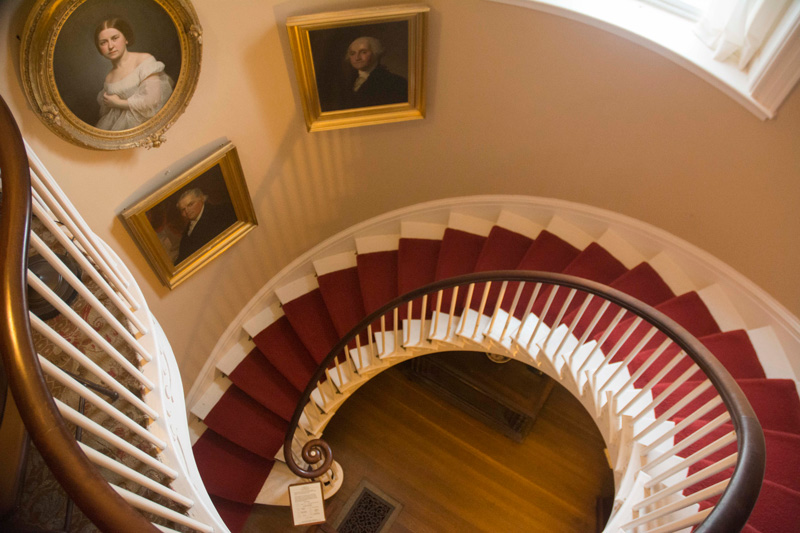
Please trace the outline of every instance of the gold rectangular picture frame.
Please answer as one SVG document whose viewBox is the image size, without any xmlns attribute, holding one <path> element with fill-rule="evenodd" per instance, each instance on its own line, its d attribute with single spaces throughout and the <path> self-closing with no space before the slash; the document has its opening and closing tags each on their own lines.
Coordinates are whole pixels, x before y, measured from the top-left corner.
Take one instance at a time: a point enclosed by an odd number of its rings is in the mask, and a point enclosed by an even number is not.
<svg viewBox="0 0 800 533">
<path fill-rule="evenodd" d="M 307 129 L 311 132 L 420 119 L 425 117 L 425 62 L 428 6 L 416 4 L 378 7 L 291 17 L 287 18 L 287 28 Z"/>
<path fill-rule="evenodd" d="M 255 212 L 246 184 L 236 148 L 229 142 L 170 182 L 122 212 L 121 217 L 135 241 L 163 284 L 172 289 L 217 257 L 257 226 Z"/>
</svg>

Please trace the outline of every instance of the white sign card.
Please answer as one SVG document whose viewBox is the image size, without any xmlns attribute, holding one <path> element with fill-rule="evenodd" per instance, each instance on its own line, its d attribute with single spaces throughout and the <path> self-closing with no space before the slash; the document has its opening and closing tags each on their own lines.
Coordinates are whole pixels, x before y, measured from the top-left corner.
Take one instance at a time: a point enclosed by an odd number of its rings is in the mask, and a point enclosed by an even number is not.
<svg viewBox="0 0 800 533">
<path fill-rule="evenodd" d="M 320 524 L 326 522 L 322 484 L 321 482 L 312 482 L 293 485 L 289 486 L 289 498 L 292 511 L 294 526 Z"/>
</svg>

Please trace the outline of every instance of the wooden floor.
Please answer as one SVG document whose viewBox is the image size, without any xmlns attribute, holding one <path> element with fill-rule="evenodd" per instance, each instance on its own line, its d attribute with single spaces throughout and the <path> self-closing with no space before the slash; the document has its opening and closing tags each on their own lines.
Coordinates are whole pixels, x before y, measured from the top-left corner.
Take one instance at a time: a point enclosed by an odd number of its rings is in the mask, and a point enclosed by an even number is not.
<svg viewBox="0 0 800 533">
<path fill-rule="evenodd" d="M 462 532 L 595 532 L 595 502 L 597 497 L 613 495 L 613 481 L 603 452 L 604 444 L 592 420 L 570 393 L 556 385 L 530 434 L 522 444 L 518 444 L 480 423 L 407 378 L 395 367 L 372 379 L 350 398 L 334 417 L 324 434 L 345 474 L 343 487 L 326 505 L 328 523 L 332 524 L 348 498 L 363 477 L 404 506 L 390 529 L 391 533 Z M 246 532 L 304 531 L 292 526 L 289 508 L 258 506 L 245 527 Z"/>
</svg>

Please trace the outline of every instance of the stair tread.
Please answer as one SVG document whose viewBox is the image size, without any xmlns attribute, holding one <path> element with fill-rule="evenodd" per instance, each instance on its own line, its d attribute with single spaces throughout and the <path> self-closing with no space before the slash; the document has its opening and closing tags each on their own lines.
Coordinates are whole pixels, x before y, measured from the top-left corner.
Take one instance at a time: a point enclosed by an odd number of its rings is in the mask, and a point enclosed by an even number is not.
<svg viewBox="0 0 800 533">
<path fill-rule="evenodd" d="M 284 377 L 282 373 L 269 362 L 256 347 L 245 357 L 228 377 L 236 386 L 265 407 L 282 417 L 285 421 L 290 421 L 301 395 L 299 391 Z"/>
<path fill-rule="evenodd" d="M 475 273 L 496 270 L 510 270 L 515 268 L 520 262 L 532 244 L 534 240 L 499 226 L 494 226 L 485 241 L 474 268 Z"/>
<path fill-rule="evenodd" d="M 398 254 L 398 294 L 404 294 L 422 286 L 429 284 L 436 280 L 436 266 L 438 261 L 441 244 L 441 240 L 401 238 L 399 243 Z"/>
<path fill-rule="evenodd" d="M 542 230 L 530 246 L 515 268 L 517 270 L 523 270 L 553 272 L 560 272 L 579 255 L 580 250 L 546 230 Z M 514 314 L 517 318 L 521 318 L 526 305 L 533 293 L 534 288 L 533 284 L 527 283 L 520 294 L 520 303 Z M 503 308 L 509 311 L 518 289 L 520 283 L 510 283 L 506 295 L 503 301 Z"/>
<path fill-rule="evenodd" d="M 737 379 L 737 381 L 757 415 L 762 427 L 796 434 L 800 434 L 800 400 L 793 380 L 756 378 Z M 697 386 L 698 382 L 690 382 L 681 385 L 656 408 L 656 415 L 661 415 Z M 676 414 L 674 418 L 683 418 L 717 395 L 716 391 L 712 387 L 693 400 Z M 702 420 L 710 420 L 722 412 L 725 406 L 719 406 L 702 416 Z M 668 387 L 669 383 L 659 383 L 652 389 L 655 397 Z M 780 411 L 772 408 L 776 405 L 781 405 Z"/>
<path fill-rule="evenodd" d="M 675 297 L 676 296 L 662 278 L 647 262 L 643 262 L 623 274 L 610 283 L 611 287 L 622 291 L 638 299 L 651 306 L 655 306 Z"/>
<path fill-rule="evenodd" d="M 766 430 L 765 434 L 766 448 L 766 462 L 765 479 L 796 491 L 800 491 L 800 435 L 777 432 Z M 690 468 L 690 475 L 735 452 L 736 444 L 732 443 L 721 450 L 699 461 Z"/>
<path fill-rule="evenodd" d="M 698 451 L 704 446 L 716 440 L 722 436 L 733 431 L 735 426 L 730 422 L 726 422 L 707 435 L 677 454 L 684 458 Z M 789 440 L 792 446 L 796 443 L 800 445 L 800 435 L 783 431 L 762 428 L 766 439 L 771 440 L 785 439 Z M 705 425 L 708 421 L 695 421 L 675 436 L 675 441 L 680 442 Z M 672 419 L 676 424 L 682 422 L 683 418 Z"/>
<path fill-rule="evenodd" d="M 357 267 L 352 267 L 331 272 L 318 277 L 319 289 L 331 320 L 338 336 L 342 337 L 358 324 L 366 315 L 363 305 L 363 301 Z"/>
<path fill-rule="evenodd" d="M 267 459 L 273 458 L 280 448 L 289 426 L 288 422 L 266 408 L 233 384 L 232 384 L 202 421 L 216 433 L 246 449 Z"/>
<path fill-rule="evenodd" d="M 244 527 L 252 511 L 253 505 L 246 504 L 232 501 L 226 499 L 215 495 L 210 495 L 212 502 L 231 533 L 239 533 Z"/>
<path fill-rule="evenodd" d="M 436 272 L 442 240 L 401 238 L 398 250 L 398 294 L 405 294 L 420 287 L 430 284 L 436 280 Z M 422 303 L 415 301 L 412 306 L 414 316 L 419 317 Z M 406 318 L 407 307 L 400 310 L 400 319 Z M 434 305 L 431 301 L 430 310 L 434 310 Z"/>
<path fill-rule="evenodd" d="M 767 378 L 748 335 L 743 329 L 712 334 L 699 338 L 702 343 L 723 365 L 735 379 L 754 378 Z M 672 360 L 679 351 L 677 345 L 671 345 L 644 371 L 642 375 L 634 384 L 638 387 L 642 387 Z M 662 382 L 673 382 L 694 363 L 689 356 L 685 358 L 680 362 L 662 378 Z M 654 350 L 646 350 L 632 360 L 630 364 L 632 371 L 638 370 Z M 698 373 L 690 376 L 689 381 L 705 379 L 703 374 L 698 369 Z"/>
<path fill-rule="evenodd" d="M 486 237 L 451 228 L 446 228 L 441 244 L 436 273 L 436 280 L 444 279 L 473 272 L 484 244 Z"/>
<path fill-rule="evenodd" d="M 320 289 L 315 289 L 289 302 L 283 303 L 283 312 L 300 340 L 317 364 L 321 363 L 340 338 L 331 319 L 321 293 Z"/>
<path fill-rule="evenodd" d="M 660 276 L 649 264 L 645 262 L 624 273 L 608 285 L 613 288 L 619 290 L 652 306 L 656 306 L 675 297 L 673 293 Z M 587 307 L 583 319 L 574 327 L 575 335 L 579 337 L 584 333 L 590 324 L 592 319 L 604 303 L 599 299 L 594 299 Z M 596 331 L 601 331 L 609 325 L 613 319 L 614 312 L 606 312 L 595 325 Z M 573 310 L 565 317 L 565 323 L 571 323 L 578 311 L 573 305 Z"/>
<path fill-rule="evenodd" d="M 629 271 L 624 265 L 598 244 L 593 242 L 583 250 L 563 269 L 561 273 L 582 278 L 601 283 L 608 284 Z M 566 300 L 568 291 L 564 289 L 560 289 L 551 302 L 550 310 L 544 318 L 545 324 L 552 325 L 556 319 L 560 308 Z M 534 314 L 541 317 L 549 296 L 553 289 L 549 287 L 540 293 L 533 307 Z M 576 294 L 568 309 L 567 314 L 578 309 L 586 297 L 586 293 Z"/>
<path fill-rule="evenodd" d="M 253 453 L 228 440 L 209 429 L 204 432 L 192 448 L 201 477 L 208 493 L 237 503 L 252 504 L 258 495 L 274 464 L 274 460 L 270 460 Z"/>
<path fill-rule="evenodd" d="M 654 307 L 676 322 L 697 338 L 703 337 L 721 332 L 718 326 L 705 305 L 696 292 L 691 292 L 676 297 Z M 634 331 L 628 339 L 621 347 L 612 362 L 622 361 L 645 335 L 650 329 L 649 325 L 642 323 Z M 632 324 L 635 318 L 631 317 L 622 320 L 615 329 L 608 337 L 602 347 L 604 353 L 609 353 Z M 658 333 L 643 347 L 643 350 L 653 349 L 659 346 L 665 338 L 664 334 Z M 600 339 L 601 332 L 593 334 L 593 338 Z"/>
<path fill-rule="evenodd" d="M 447 279 L 456 276 L 472 273 L 476 265 L 482 249 L 487 237 L 452 228 L 447 228 L 442 241 L 436 269 L 436 280 Z M 457 296 L 455 311 L 459 314 L 464 304 L 466 291 L 460 290 Z M 442 301 L 449 307 L 449 303 L 452 297 L 452 289 L 443 292 Z"/>
<path fill-rule="evenodd" d="M 398 250 L 383 251 L 357 255 L 357 266 L 365 314 L 370 314 L 379 308 L 398 296 Z"/>
<path fill-rule="evenodd" d="M 482 272 L 498 270 L 514 270 L 532 244 L 534 240 L 499 226 L 494 226 L 485 241 L 474 269 L 475 272 Z M 495 306 L 500 290 L 500 282 L 492 285 L 486 297 L 484 308 L 486 313 L 491 313 Z M 475 290 L 471 305 L 472 309 L 479 310 L 483 296 L 485 284 L 477 284 Z"/>
<path fill-rule="evenodd" d="M 775 483 L 764 480 L 758 500 L 748 520 L 747 524 L 756 530 L 772 533 L 797 533 L 797 518 L 800 514 L 800 492 L 794 491 Z M 700 503 L 701 510 L 707 508 L 718 500 L 718 497 Z"/>
<path fill-rule="evenodd" d="M 311 355 L 301 341 L 287 318 L 283 316 L 255 336 L 253 340 L 264 357 L 299 391 L 304 391 L 307 384 L 316 369 L 317 365 Z"/>
</svg>

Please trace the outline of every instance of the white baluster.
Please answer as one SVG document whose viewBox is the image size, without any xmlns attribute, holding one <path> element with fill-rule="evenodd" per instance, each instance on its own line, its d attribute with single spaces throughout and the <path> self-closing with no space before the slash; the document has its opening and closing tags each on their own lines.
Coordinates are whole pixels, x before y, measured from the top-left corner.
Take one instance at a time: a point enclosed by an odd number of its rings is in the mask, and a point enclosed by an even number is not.
<svg viewBox="0 0 800 533">
<path fill-rule="evenodd" d="M 76 326 L 94 342 L 98 344 L 103 350 L 143 385 L 151 391 L 155 388 L 154 384 L 137 369 L 107 341 L 92 328 L 89 326 L 50 289 L 34 274 L 29 269 L 27 277 L 28 284 L 30 285 L 66 318 Z"/>
</svg>

